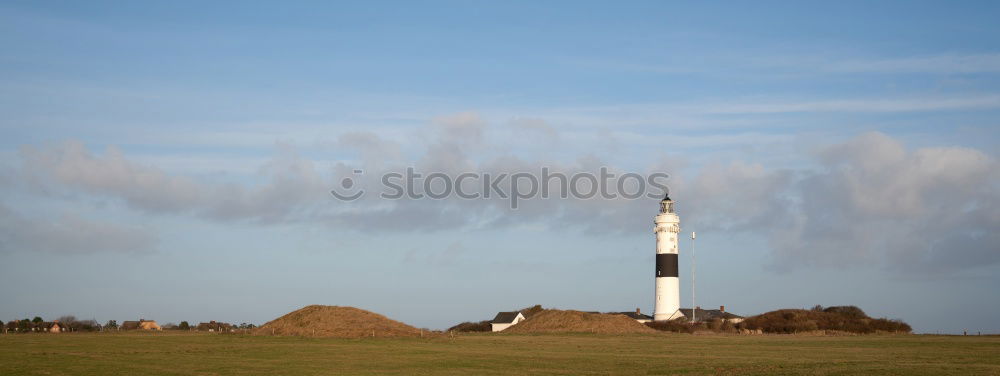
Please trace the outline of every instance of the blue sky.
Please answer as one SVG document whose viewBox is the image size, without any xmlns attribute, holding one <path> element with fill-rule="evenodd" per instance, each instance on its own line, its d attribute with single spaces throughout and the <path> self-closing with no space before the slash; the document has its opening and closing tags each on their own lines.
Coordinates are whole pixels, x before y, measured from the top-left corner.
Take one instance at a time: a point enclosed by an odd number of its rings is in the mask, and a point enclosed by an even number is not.
<svg viewBox="0 0 1000 376">
<path fill-rule="evenodd" d="M 443 2 L 415 4 L 379 3 L 27 2 L 0 3 L 0 156 L 0 251 L 7 266 L 0 276 L 0 319 L 71 314 L 97 320 L 151 318 L 166 322 L 218 320 L 261 323 L 307 304 L 352 305 L 416 325 L 438 329 L 536 303 L 566 309 L 652 311 L 653 200 L 534 200 L 515 211 L 494 200 L 335 201 L 328 193 L 351 169 L 362 168 L 373 185 L 379 173 L 414 166 L 429 171 L 497 173 L 549 167 L 561 171 L 667 172 L 684 231 L 698 231 L 698 304 L 748 315 L 780 308 L 856 304 L 875 316 L 905 319 L 921 332 L 1000 331 L 992 313 L 999 310 L 1000 232 L 1000 130 L 1000 34 L 995 21 L 998 5 L 990 2 L 822 2 L 685 4 L 668 2 L 596 3 L 537 3 Z M 682 272 L 682 306 L 690 305 L 688 275 Z M 682 271 L 689 270 L 689 244 L 682 244 Z"/>
</svg>

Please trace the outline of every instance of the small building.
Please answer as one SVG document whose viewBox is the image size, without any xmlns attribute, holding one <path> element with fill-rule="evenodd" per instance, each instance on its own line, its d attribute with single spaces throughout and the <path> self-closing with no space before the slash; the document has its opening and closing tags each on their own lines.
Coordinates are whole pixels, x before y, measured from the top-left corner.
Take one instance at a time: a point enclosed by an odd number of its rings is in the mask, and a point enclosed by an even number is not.
<svg viewBox="0 0 1000 376">
<path fill-rule="evenodd" d="M 146 320 L 140 319 L 139 326 L 140 329 L 145 330 L 162 330 L 162 327 L 154 320 Z"/>
<path fill-rule="evenodd" d="M 41 332 L 56 333 L 60 333 L 66 330 L 64 326 L 60 325 L 58 321 L 54 321 L 52 322 L 41 322 L 34 324 L 33 331 Z"/>
<path fill-rule="evenodd" d="M 211 321 L 207 323 L 203 322 L 197 325 L 196 330 L 200 331 L 215 332 L 228 332 L 232 331 L 233 325 L 226 323 Z"/>
<path fill-rule="evenodd" d="M 124 321 L 119 327 L 120 330 L 162 330 L 162 328 L 157 324 L 155 320 L 149 320 L 141 319 L 138 321 Z"/>
<path fill-rule="evenodd" d="M 730 313 L 725 311 L 725 306 L 720 306 L 719 310 L 708 310 L 697 307 L 693 310 L 689 308 L 681 308 L 679 311 L 688 322 L 695 321 L 701 322 L 705 321 L 718 320 L 735 324 L 743 321 L 744 317 Z"/>
<path fill-rule="evenodd" d="M 491 326 L 492 332 L 498 332 L 506 329 L 526 319 L 521 312 L 515 311 L 512 312 L 499 312 L 491 322 Z"/>
<path fill-rule="evenodd" d="M 619 312 L 615 314 L 619 314 L 624 315 L 637 321 L 641 323 L 646 323 L 652 321 L 653 317 L 648 315 L 642 314 L 639 308 L 635 308 L 637 309 L 633 312 Z"/>
</svg>

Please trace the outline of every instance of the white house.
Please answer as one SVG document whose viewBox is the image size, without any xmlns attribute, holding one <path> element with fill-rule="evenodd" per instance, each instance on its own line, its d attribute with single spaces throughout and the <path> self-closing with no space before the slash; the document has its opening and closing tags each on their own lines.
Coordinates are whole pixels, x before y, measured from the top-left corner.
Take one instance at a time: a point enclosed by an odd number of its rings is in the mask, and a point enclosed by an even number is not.
<svg viewBox="0 0 1000 376">
<path fill-rule="evenodd" d="M 520 322 L 525 320 L 524 315 L 517 311 L 512 312 L 499 312 L 491 322 L 491 327 L 493 332 L 498 332 L 506 329 Z"/>
</svg>

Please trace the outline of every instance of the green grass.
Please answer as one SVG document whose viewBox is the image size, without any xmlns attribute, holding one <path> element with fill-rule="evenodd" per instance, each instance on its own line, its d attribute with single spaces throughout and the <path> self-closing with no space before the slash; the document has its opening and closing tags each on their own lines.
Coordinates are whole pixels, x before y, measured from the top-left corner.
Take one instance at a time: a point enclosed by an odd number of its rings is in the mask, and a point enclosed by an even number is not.
<svg viewBox="0 0 1000 376">
<path fill-rule="evenodd" d="M 1000 336 L 928 336 L 920 335 L 836 337 L 782 336 L 736 336 L 665 334 L 614 336 L 592 335 L 508 335 L 474 334 L 428 339 L 329 339 L 180 333 L 74 334 L 0 335 L 0 375 L 221 375 L 244 374 L 275 375 L 373 374 L 600 374 L 649 375 L 672 374 L 959 374 L 1000 374 Z"/>
</svg>

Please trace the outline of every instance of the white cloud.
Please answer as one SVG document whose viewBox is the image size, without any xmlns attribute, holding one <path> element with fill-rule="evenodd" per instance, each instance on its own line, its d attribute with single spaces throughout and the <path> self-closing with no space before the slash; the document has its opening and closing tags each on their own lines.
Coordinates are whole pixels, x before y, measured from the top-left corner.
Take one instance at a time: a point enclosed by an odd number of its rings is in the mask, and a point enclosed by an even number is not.
<svg viewBox="0 0 1000 376">
<path fill-rule="evenodd" d="M 1000 108 L 1000 95 L 985 95 L 898 97 L 876 97 L 861 99 L 834 99 L 812 100 L 790 99 L 759 99 L 749 98 L 721 101 L 713 101 L 633 104 L 579 108 L 570 108 L 553 111 L 553 116 L 573 119 L 582 124 L 608 124 L 612 118 L 615 124 L 622 126 L 627 125 L 670 124 L 674 126 L 700 128 L 711 127 L 738 128 L 742 126 L 760 126 L 759 121 L 744 120 L 724 121 L 707 121 L 706 116 L 719 115 L 762 114 L 827 113 L 894 113 L 962 110 L 984 110 Z"/>
<path fill-rule="evenodd" d="M 121 198 L 134 207 L 146 210 L 189 210 L 206 204 L 203 187 L 192 179 L 181 176 L 172 176 L 155 167 L 138 165 L 126 159 L 120 150 L 110 146 L 102 157 L 94 156 L 82 143 L 71 141 L 62 144 L 58 147 L 42 150 L 30 147 L 22 147 L 23 171 L 31 178 L 46 178 L 91 193 L 109 194 Z"/>
<path fill-rule="evenodd" d="M 675 61 L 671 64 L 620 62 L 588 62 L 587 65 L 599 68 L 669 74 L 683 74 L 724 75 L 732 71 L 732 66 L 738 66 L 741 71 L 750 71 L 757 75 L 769 77 L 791 77 L 800 78 L 804 75 L 872 73 L 885 74 L 954 74 L 995 73 L 1000 72 L 1000 53 L 981 53 L 979 54 L 951 54 L 891 57 L 812 55 L 781 55 L 769 54 L 763 57 L 757 55 L 747 56 L 738 54 L 706 57 L 702 59 L 693 59 L 700 65 L 691 65 L 689 61 Z"/>
<path fill-rule="evenodd" d="M 1000 262 L 1000 218 L 997 214 L 996 202 L 1000 201 L 1000 166 L 995 159 L 977 150 L 957 147 L 908 150 L 896 140 L 879 133 L 866 133 L 845 143 L 828 147 L 820 153 L 823 163 L 820 170 L 808 172 L 784 194 L 794 196 L 796 204 L 789 207 L 785 216 L 791 222 L 769 230 L 774 250 L 774 265 L 781 267 L 804 265 L 857 265 L 866 263 L 904 270 L 930 269 L 940 274 L 961 268 L 990 265 Z"/>
<path fill-rule="evenodd" d="M 482 141 L 484 130 L 487 124 L 478 113 L 472 112 L 464 112 L 435 118 L 433 123 L 438 128 L 439 134 L 444 141 L 455 141 L 467 144 L 473 144 Z"/>
<path fill-rule="evenodd" d="M 703 167 L 689 184 L 684 184 L 673 190 L 690 203 L 691 213 L 687 218 L 704 230 L 715 229 L 738 231 L 757 228 L 763 224 L 774 223 L 783 214 L 786 207 L 791 204 L 781 192 L 785 191 L 793 181 L 794 174 L 788 170 L 770 170 L 759 164 L 752 164 L 741 161 L 735 161 L 725 165 L 716 163 Z"/>
<path fill-rule="evenodd" d="M 946 97 L 902 98 L 873 98 L 861 100 L 835 100 L 772 102 L 721 104 L 706 111 L 707 113 L 728 114 L 794 113 L 805 112 L 921 112 L 966 109 L 987 109 L 1000 108 L 1000 96 L 994 95 L 982 96 Z"/>
<path fill-rule="evenodd" d="M 981 54 L 961 55 L 947 54 L 949 55 L 924 56 L 878 59 L 855 59 L 818 61 L 814 64 L 808 65 L 817 69 L 833 72 L 858 73 L 866 72 L 889 73 L 941 73 L 945 74 L 960 73 L 991 73 L 1000 72 L 1000 54 Z"/>
</svg>

